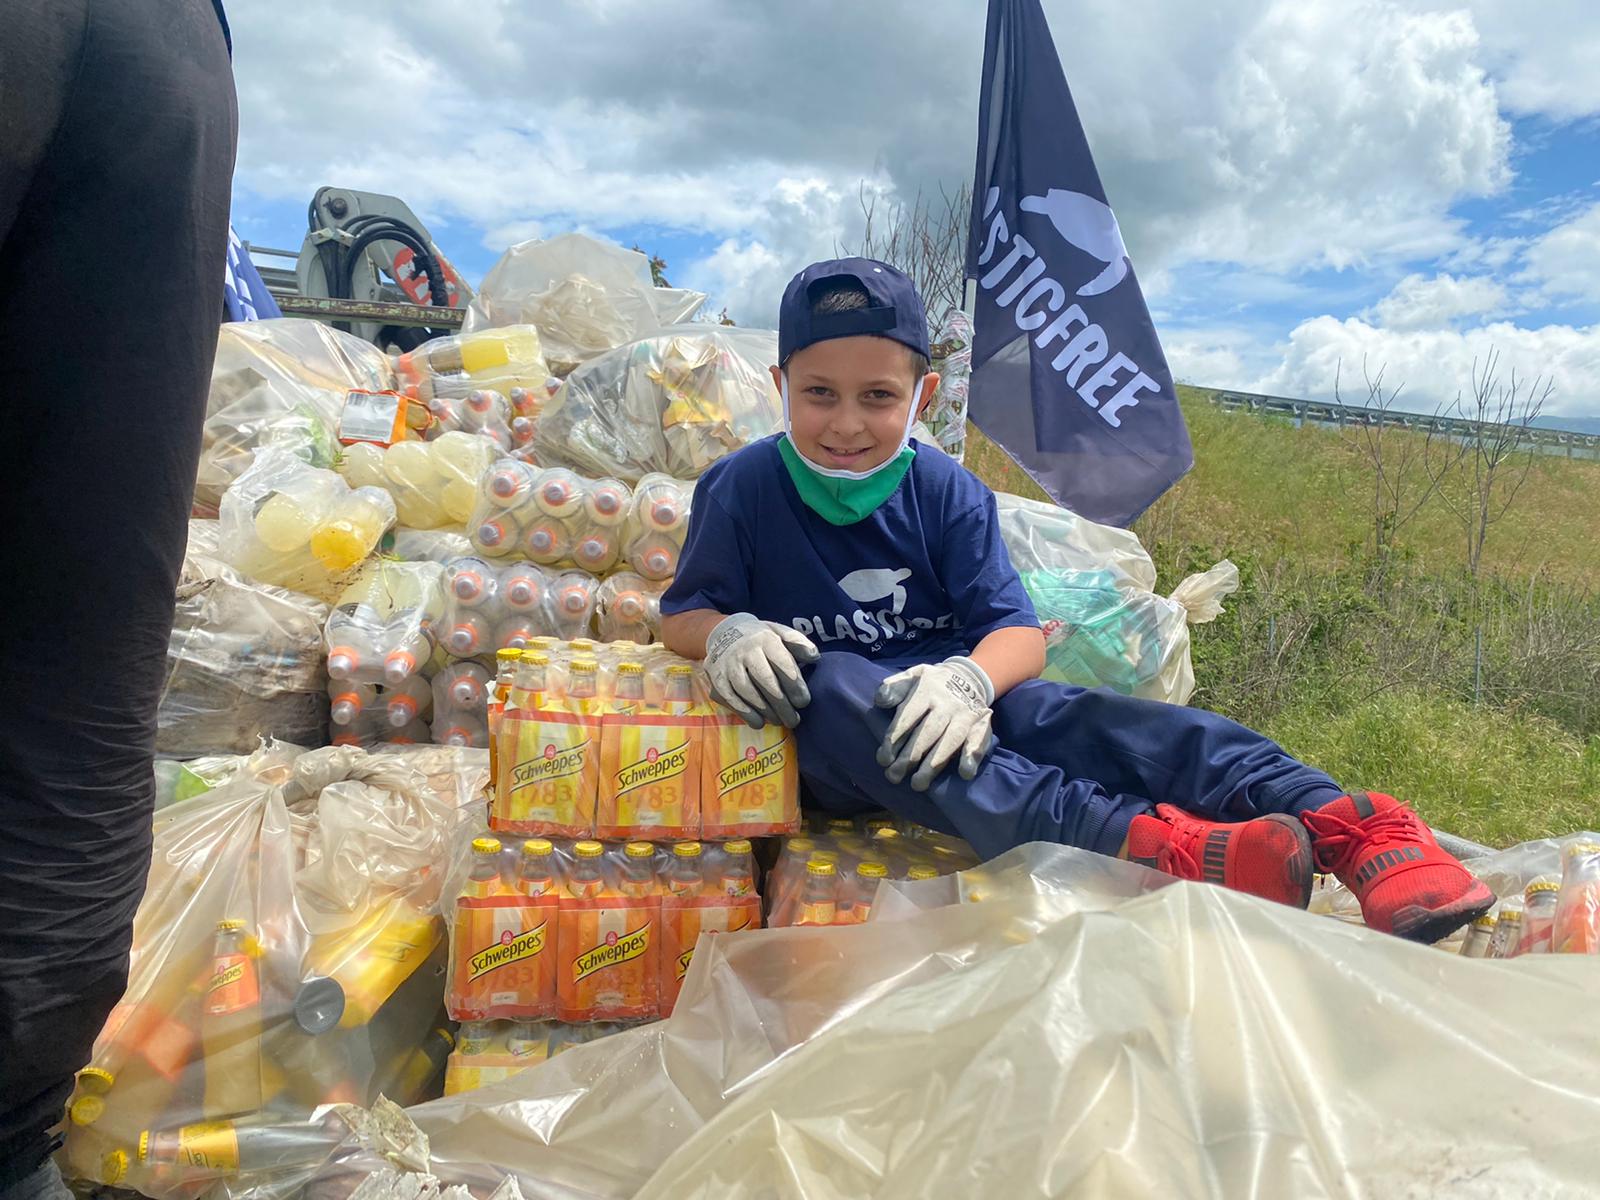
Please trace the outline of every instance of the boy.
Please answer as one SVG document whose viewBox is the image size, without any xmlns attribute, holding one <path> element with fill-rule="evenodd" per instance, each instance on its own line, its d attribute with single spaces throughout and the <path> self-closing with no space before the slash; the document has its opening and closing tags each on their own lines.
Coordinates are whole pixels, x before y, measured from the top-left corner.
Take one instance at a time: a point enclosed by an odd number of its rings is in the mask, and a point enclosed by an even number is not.
<svg viewBox="0 0 1600 1200">
<path fill-rule="evenodd" d="M 776 721 L 796 729 L 801 772 L 811 803 L 844 813 L 883 808 L 966 839 L 986 857 L 1031 840 L 1064 842 L 1304 908 L 1315 868 L 1331 871 L 1358 896 L 1368 926 L 1428 943 L 1488 910 L 1494 894 L 1438 846 L 1416 814 L 1387 795 L 1346 792 L 1262 736 L 1212 713 L 1037 680 L 1044 663 L 1044 635 L 1000 537 L 993 495 L 945 454 L 909 440 L 910 428 L 935 391 L 922 301 L 911 281 L 886 263 L 846 258 L 812 265 L 790 281 L 779 311 L 779 364 L 771 369 L 784 402 L 786 433 L 762 440 L 716 464 L 698 483 L 680 571 L 662 600 L 664 642 L 681 655 L 704 659 L 715 697 L 755 726 Z"/>
</svg>

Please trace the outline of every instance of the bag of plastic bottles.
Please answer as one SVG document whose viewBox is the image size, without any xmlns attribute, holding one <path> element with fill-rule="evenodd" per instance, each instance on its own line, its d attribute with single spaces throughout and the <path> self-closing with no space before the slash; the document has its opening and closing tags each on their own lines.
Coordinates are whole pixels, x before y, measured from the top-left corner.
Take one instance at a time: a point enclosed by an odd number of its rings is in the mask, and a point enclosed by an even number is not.
<svg viewBox="0 0 1600 1200">
<path fill-rule="evenodd" d="M 275 446 L 317 467 L 332 467 L 338 451 L 337 428 L 349 389 L 381 391 L 395 387 L 395 377 L 387 356 L 367 342 L 315 321 L 286 318 L 224 324 L 220 330 L 209 395 L 195 495 L 196 515 L 215 515 L 226 488 L 246 470 L 256 449 Z"/>
<path fill-rule="evenodd" d="M 1046 665 L 1041 678 L 1085 687 L 1104 686 L 1130 696 L 1186 704 L 1194 689 L 1188 626 L 1212 620 L 1222 611 L 1221 600 L 1240 586 L 1237 568 L 1226 559 L 1208 571 L 1188 577 L 1167 598 L 1154 593 L 1155 568 L 1133 533 L 1084 520 L 1071 511 L 1013 496 L 997 494 L 1001 531 L 1011 558 L 1034 605 L 1046 635 Z"/>
<path fill-rule="evenodd" d="M 394 365 L 404 394 L 427 409 L 430 418 L 421 436 L 434 441 L 454 432 L 489 440 L 502 454 L 531 444 L 535 424 L 554 387 L 542 354 L 539 332 L 528 324 L 437 339 L 397 358 Z"/>
<path fill-rule="evenodd" d="M 654 287 L 649 261 L 644 255 L 574 232 L 543 241 L 533 240 L 510 247 L 489 271 L 467 311 L 463 328 L 469 332 L 523 323 L 539 327 L 547 358 L 559 375 L 609 349 L 652 334 L 665 325 L 688 320 L 705 300 L 703 292 Z"/>
<path fill-rule="evenodd" d="M 397 526 L 386 532 L 375 551 L 380 555 L 404 561 L 429 561 L 443 565 L 456 558 L 473 554 L 472 545 L 463 532 L 445 529 L 417 530 Z"/>
<path fill-rule="evenodd" d="M 179 580 L 173 627 L 167 654 L 168 667 L 157 713 L 157 753 L 163 757 L 190 758 L 211 754 L 248 754 L 264 736 L 302 745 L 322 745 L 327 739 L 328 716 L 320 628 L 329 613 L 326 605 L 305 595 L 244 577 L 216 558 L 193 548 L 207 539 L 192 539 Z M 191 527 L 217 524 L 194 521 Z"/>
<path fill-rule="evenodd" d="M 539 463 L 560 463 L 592 476 L 614 476 L 634 483 L 648 473 L 661 473 L 682 480 L 696 480 L 713 462 L 781 428 L 781 400 L 768 370 L 776 360 L 776 333 L 709 325 L 679 326 L 608 352 L 575 369 L 539 416 L 530 448 Z"/>
<path fill-rule="evenodd" d="M 524 649 L 536 639 L 581 638 L 590 634 L 601 582 L 587 571 L 546 569 L 527 562 L 495 563 L 473 555 L 446 563 L 446 609 L 437 630 L 442 652 L 449 658 L 491 664 L 498 649 Z"/>
<path fill-rule="evenodd" d="M 424 668 L 433 655 L 447 607 L 445 587 L 446 569 L 437 563 L 375 559 L 367 563 L 343 589 L 328 616 L 325 631 L 329 677 L 338 685 L 401 685 Z M 335 724 L 350 724 L 364 706 L 360 704 L 343 719 L 336 716 Z"/>
<path fill-rule="evenodd" d="M 322 1161 L 344 1133 L 313 1113 L 327 1103 L 370 1104 L 381 1092 L 405 1104 L 439 1092 L 449 1043 L 440 1035 L 446 940 L 440 893 L 457 832 L 482 820 L 483 755 L 430 749 L 434 761 L 450 755 L 448 770 L 426 770 L 422 759 L 329 748 L 302 753 L 273 772 L 242 771 L 210 792 L 166 807 L 158 824 L 147 891 L 135 918 L 128 990 L 106 1024 L 72 1099 L 63 1162 L 69 1176 L 93 1182 L 114 1182 L 155 1198 L 188 1197 L 216 1179 Z"/>
<path fill-rule="evenodd" d="M 945 314 L 935 340 L 937 346 L 943 349 L 945 355 L 934 364 L 940 375 L 940 384 L 932 402 L 922 417 L 932 436 L 932 442 L 958 462 L 964 461 L 973 333 L 971 318 L 959 308 L 952 307 Z"/>
<path fill-rule="evenodd" d="M 250 466 L 227 491 L 222 500 L 219 533 L 221 558 L 247 576 L 332 602 L 395 520 L 395 502 L 385 490 L 374 487 L 351 488 L 333 471 L 314 468 L 280 449 L 259 450 Z"/>
<path fill-rule="evenodd" d="M 499 453 L 494 441 L 466 432 L 447 432 L 431 441 L 402 440 L 386 448 L 364 441 L 344 447 L 336 469 L 352 489 L 367 486 L 382 488 L 394 499 L 399 523 L 412 529 L 463 528 L 477 504 L 479 481 Z"/>
</svg>

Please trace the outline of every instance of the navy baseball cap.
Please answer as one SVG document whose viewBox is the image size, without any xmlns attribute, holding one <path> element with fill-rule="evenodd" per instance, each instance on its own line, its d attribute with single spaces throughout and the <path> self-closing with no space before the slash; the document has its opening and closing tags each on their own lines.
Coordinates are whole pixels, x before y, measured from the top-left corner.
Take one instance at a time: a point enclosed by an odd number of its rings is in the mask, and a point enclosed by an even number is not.
<svg viewBox="0 0 1600 1200">
<path fill-rule="evenodd" d="M 813 263 L 789 282 L 781 302 L 778 326 L 780 367 L 797 351 L 818 342 L 840 337 L 875 335 L 897 341 L 926 358 L 931 355 L 923 302 L 913 281 L 895 267 L 869 258 L 847 258 Z M 813 316 L 811 310 L 817 297 L 831 285 L 843 281 L 860 285 L 870 298 L 868 307 Z"/>
</svg>

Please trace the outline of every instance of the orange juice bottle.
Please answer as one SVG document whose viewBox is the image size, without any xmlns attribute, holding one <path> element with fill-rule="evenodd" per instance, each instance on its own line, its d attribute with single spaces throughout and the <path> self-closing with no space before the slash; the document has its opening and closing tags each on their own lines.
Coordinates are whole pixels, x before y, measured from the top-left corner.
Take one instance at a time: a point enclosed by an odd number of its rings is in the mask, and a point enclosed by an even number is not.
<svg viewBox="0 0 1600 1200">
<path fill-rule="evenodd" d="M 680 843 L 674 847 L 661 907 L 660 996 L 663 1016 L 671 1013 L 692 961 L 700 935 L 760 927 L 760 900 L 750 883 L 750 843 L 734 841 L 719 850 L 696 843 Z"/>
<path fill-rule="evenodd" d="M 504 648 L 496 651 L 496 674 L 487 705 L 487 724 L 489 740 L 490 768 L 490 778 L 498 786 L 499 780 L 498 755 L 502 717 L 510 693 L 512 681 L 518 667 L 522 651 L 514 648 Z"/>
<path fill-rule="evenodd" d="M 868 859 L 858 863 L 848 893 L 849 904 L 848 913 L 841 912 L 840 917 L 854 923 L 864 923 L 868 920 L 880 881 L 888 877 L 889 872 L 886 864 Z"/>
<path fill-rule="evenodd" d="M 564 1021 L 651 1019 L 659 1015 L 660 900 L 654 868 L 654 847 L 645 842 L 630 842 L 614 865 L 617 877 L 616 887 L 600 886 L 598 893 L 588 881 L 599 859 L 599 842 L 579 842 L 575 848 L 574 883 L 582 866 L 584 883 L 582 890 L 570 884 L 561 902 L 559 938 L 558 1018 Z"/>
<path fill-rule="evenodd" d="M 793 734 L 782 726 L 770 725 L 755 731 L 730 712 L 719 708 L 705 719 L 701 800 L 702 836 L 706 838 L 749 837 L 791 832 L 799 827 L 799 774 Z"/>
<path fill-rule="evenodd" d="M 200 1034 L 205 1060 L 204 1116 L 212 1119 L 254 1112 L 261 1107 L 263 1096 L 260 1052 L 262 1035 L 261 991 L 255 939 L 248 934 L 246 921 L 231 917 L 217 923 L 213 959 L 213 971 L 201 1012 Z"/>
<path fill-rule="evenodd" d="M 627 660 L 617 666 L 616 696 L 603 721 L 597 832 L 601 837 L 690 836 L 699 833 L 700 764 L 702 714 L 697 710 L 692 691 L 693 668 L 684 662 L 666 667 L 664 701 L 658 706 L 646 705 L 643 664 Z"/>
<path fill-rule="evenodd" d="M 537 723 L 549 682 L 550 664 L 548 656 L 539 650 L 523 649 L 510 669 L 511 683 L 499 718 L 499 731 L 495 741 L 499 745 L 490 814 L 490 826 L 496 830 L 515 831 L 526 828 L 531 818 L 527 806 L 533 792 L 526 789 L 514 798 L 512 770 L 518 746 L 524 735 L 523 723 Z"/>
<path fill-rule="evenodd" d="M 525 843 L 516 887 L 506 887 L 500 876 L 501 843 L 492 837 L 474 840 L 472 869 L 457 902 L 451 979 L 446 1001 L 451 1017 L 462 1021 L 547 1016 L 554 1010 L 556 957 L 554 947 L 556 901 L 551 864 L 553 846 L 545 839 L 533 839 Z"/>
<path fill-rule="evenodd" d="M 802 926 L 831 926 L 836 922 L 838 903 L 837 870 L 834 862 L 821 858 L 814 857 L 807 865 L 798 918 L 795 923 Z"/>
<path fill-rule="evenodd" d="M 598 664 L 593 658 L 581 657 L 569 662 L 565 689 L 547 687 L 532 714 L 519 712 L 514 722 L 503 717 L 503 725 L 515 729 L 517 738 L 509 763 L 509 828 L 540 834 L 583 837 L 593 833 L 598 782 L 601 705 L 598 695 Z"/>
</svg>

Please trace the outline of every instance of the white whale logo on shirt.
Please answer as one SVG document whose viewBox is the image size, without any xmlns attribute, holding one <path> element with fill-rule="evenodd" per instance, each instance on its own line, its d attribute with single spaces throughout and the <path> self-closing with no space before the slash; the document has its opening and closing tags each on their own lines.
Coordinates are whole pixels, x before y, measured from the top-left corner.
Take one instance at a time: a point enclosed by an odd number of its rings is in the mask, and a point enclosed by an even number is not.
<svg viewBox="0 0 1600 1200">
<path fill-rule="evenodd" d="M 843 592 L 852 599 L 863 604 L 885 598 L 892 598 L 892 612 L 897 615 L 902 612 L 907 600 L 907 593 L 901 582 L 914 574 L 910 568 L 858 569 L 839 580 L 838 585 Z"/>
</svg>

